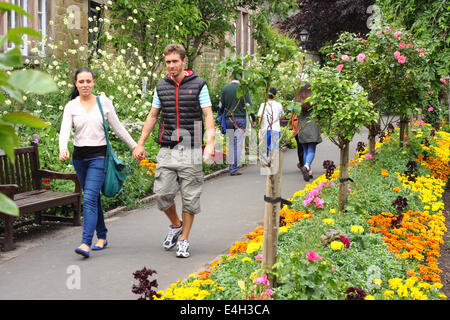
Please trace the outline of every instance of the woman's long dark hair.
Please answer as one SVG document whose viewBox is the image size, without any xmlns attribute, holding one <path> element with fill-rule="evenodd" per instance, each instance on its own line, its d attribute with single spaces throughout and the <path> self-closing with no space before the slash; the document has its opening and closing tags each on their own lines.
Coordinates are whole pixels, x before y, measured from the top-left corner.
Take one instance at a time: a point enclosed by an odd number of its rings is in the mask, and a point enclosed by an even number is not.
<svg viewBox="0 0 450 320">
<path fill-rule="evenodd" d="M 96 75 L 93 71 L 86 67 L 84 67 L 79 69 L 75 72 L 73 84 L 74 84 L 74 88 L 69 96 L 70 100 L 72 100 L 79 96 L 79 92 L 75 84 L 76 83 L 78 74 L 84 72 L 90 72 L 92 75 L 94 79 Z"/>
<path fill-rule="evenodd" d="M 311 104 L 308 102 L 305 103 L 304 100 L 310 96 L 311 96 L 312 92 L 310 88 L 311 86 L 312 85 L 308 82 L 306 82 L 306 84 L 302 87 L 299 90 L 295 99 L 296 102 L 300 102 L 302 105 L 302 113 L 304 114 L 311 108 Z"/>
</svg>

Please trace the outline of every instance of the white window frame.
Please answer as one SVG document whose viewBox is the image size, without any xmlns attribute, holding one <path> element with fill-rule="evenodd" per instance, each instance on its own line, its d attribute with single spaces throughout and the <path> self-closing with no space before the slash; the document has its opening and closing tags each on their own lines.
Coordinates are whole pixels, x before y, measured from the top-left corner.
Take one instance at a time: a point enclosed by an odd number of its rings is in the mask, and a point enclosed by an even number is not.
<svg viewBox="0 0 450 320">
<path fill-rule="evenodd" d="M 48 38 L 47 37 L 47 21 L 46 12 L 47 8 L 46 3 L 48 1 L 44 0 L 39 0 L 37 2 L 38 7 L 37 10 L 37 17 L 40 21 L 42 28 L 42 30 L 40 30 L 42 36 L 41 41 L 41 46 L 40 46 L 38 54 L 41 56 L 45 55 L 45 43 L 44 39 Z M 41 9 L 39 5 L 39 1 L 41 1 L 42 7 L 42 11 L 40 11 Z"/>
<path fill-rule="evenodd" d="M 27 35 L 23 35 L 23 44 L 22 48 L 20 48 L 22 55 L 24 56 L 28 55 L 28 37 Z M 11 4 L 19 5 L 22 9 L 28 12 L 28 0 L 20 0 L 19 1 L 21 1 L 21 5 L 17 4 L 18 0 L 11 0 L 10 1 Z M 10 28 L 15 28 L 16 26 L 16 16 L 17 12 L 11 11 L 7 13 L 11 15 L 11 24 Z M 28 18 L 25 16 L 23 16 L 23 27 L 27 27 L 28 23 Z M 8 49 L 13 49 L 16 45 L 12 42 L 8 42 Z"/>
</svg>

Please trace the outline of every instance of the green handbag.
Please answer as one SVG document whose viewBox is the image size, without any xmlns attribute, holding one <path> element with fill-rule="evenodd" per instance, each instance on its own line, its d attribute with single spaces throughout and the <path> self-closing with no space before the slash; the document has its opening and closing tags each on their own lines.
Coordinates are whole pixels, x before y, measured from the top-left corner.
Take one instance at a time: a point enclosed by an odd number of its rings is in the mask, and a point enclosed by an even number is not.
<svg viewBox="0 0 450 320">
<path fill-rule="evenodd" d="M 126 166 L 125 162 L 119 159 L 112 148 L 110 144 L 107 124 L 105 120 L 99 97 L 97 95 L 97 102 L 103 119 L 103 123 L 107 144 L 107 149 L 105 159 L 105 165 L 104 169 L 106 176 L 101 190 L 103 194 L 107 197 L 112 197 L 116 195 L 120 190 L 126 178 L 125 170 Z"/>
</svg>

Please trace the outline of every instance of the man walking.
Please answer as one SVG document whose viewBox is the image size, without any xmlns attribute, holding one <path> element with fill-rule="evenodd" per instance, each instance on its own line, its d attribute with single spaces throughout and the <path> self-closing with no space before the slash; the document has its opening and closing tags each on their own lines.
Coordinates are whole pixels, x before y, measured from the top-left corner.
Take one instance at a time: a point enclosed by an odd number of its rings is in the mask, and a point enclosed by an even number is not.
<svg viewBox="0 0 450 320">
<path fill-rule="evenodd" d="M 208 161 L 214 152 L 214 119 L 206 81 L 191 70 L 185 70 L 186 60 L 186 55 L 184 47 L 178 44 L 170 44 L 164 50 L 165 62 L 168 73 L 166 77 L 158 82 L 153 97 L 152 107 L 146 120 L 137 147 L 133 150 L 133 155 L 136 160 L 143 160 L 145 156 L 144 143 L 154 128 L 159 115 L 161 114 L 159 126 L 158 141 L 161 147 L 157 157 L 157 165 L 155 173 L 154 191 L 157 196 L 157 203 L 160 210 L 165 212 L 171 223 L 168 234 L 163 242 L 163 246 L 167 251 L 177 245 L 176 257 L 187 258 L 190 254 L 190 246 L 188 240 L 195 215 L 200 212 L 200 198 L 203 182 L 203 175 L 201 154 L 203 139 L 202 121 L 204 116 L 207 138 L 207 143 L 203 152 L 203 160 Z M 178 215 L 174 200 L 177 190 L 181 190 L 182 202 L 182 218 Z"/>
<path fill-rule="evenodd" d="M 237 94 L 240 83 L 237 75 L 234 75 L 232 82 L 228 84 L 222 89 L 219 107 L 220 111 L 226 117 L 226 127 L 227 131 L 226 135 L 227 143 L 227 161 L 230 165 L 229 170 L 231 176 L 239 175 L 241 174 L 238 170 L 240 162 L 242 149 L 245 141 L 245 131 L 247 122 L 246 118 L 247 114 L 245 105 L 253 105 L 249 94 L 247 93 L 238 99 Z M 254 114 L 250 114 L 252 121 L 252 125 L 254 126 L 256 119 Z"/>
</svg>

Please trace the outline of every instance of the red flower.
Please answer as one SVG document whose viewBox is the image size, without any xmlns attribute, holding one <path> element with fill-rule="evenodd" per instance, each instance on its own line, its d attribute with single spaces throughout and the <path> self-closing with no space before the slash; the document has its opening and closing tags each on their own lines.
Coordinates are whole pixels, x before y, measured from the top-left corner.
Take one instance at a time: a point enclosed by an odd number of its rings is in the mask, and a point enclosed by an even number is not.
<svg viewBox="0 0 450 320">
<path fill-rule="evenodd" d="M 346 237 L 341 235 L 340 237 L 340 241 L 344 244 L 346 249 L 348 249 L 350 245 L 350 241 L 349 238 Z"/>
</svg>

